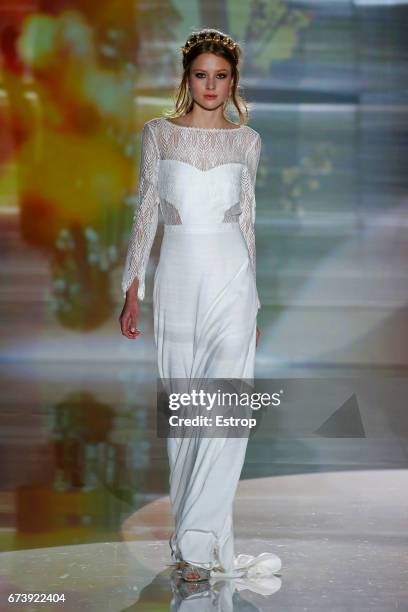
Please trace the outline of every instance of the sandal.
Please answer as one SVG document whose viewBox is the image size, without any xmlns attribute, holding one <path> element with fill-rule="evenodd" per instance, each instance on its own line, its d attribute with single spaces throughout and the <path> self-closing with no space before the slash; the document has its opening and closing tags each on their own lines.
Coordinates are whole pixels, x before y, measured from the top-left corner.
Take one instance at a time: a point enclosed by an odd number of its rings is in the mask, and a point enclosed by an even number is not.
<svg viewBox="0 0 408 612">
<path fill-rule="evenodd" d="M 211 592 L 211 586 L 210 581 L 190 582 L 183 580 L 178 576 L 176 578 L 174 575 L 171 580 L 171 587 L 174 594 L 178 595 L 182 600 L 195 598 L 199 594 L 206 594 Z"/>
<path fill-rule="evenodd" d="M 209 569 L 203 568 L 187 562 L 184 562 L 181 573 L 181 578 L 188 582 L 199 582 L 209 580 L 211 575 L 211 570 Z"/>
</svg>

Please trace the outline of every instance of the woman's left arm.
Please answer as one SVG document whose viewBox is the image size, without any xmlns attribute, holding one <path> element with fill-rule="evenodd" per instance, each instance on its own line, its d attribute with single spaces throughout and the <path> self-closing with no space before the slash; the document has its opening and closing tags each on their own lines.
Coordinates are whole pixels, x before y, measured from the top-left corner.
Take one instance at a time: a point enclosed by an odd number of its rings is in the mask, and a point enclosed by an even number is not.
<svg viewBox="0 0 408 612">
<path fill-rule="evenodd" d="M 247 245 L 255 279 L 256 281 L 256 255 L 255 232 L 256 203 L 255 192 L 256 178 L 262 143 L 260 135 L 257 132 L 247 150 L 245 164 L 242 175 L 241 196 L 240 206 L 241 210 L 239 217 L 239 223 Z M 261 306 L 259 297 L 257 291 L 257 302 L 258 310 Z"/>
</svg>

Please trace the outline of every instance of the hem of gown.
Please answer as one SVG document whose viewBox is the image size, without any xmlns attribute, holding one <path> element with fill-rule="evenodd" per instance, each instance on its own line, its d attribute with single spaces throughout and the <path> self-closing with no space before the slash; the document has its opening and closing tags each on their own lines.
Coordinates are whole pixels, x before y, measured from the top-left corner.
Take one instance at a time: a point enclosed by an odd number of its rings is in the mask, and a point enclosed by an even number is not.
<svg viewBox="0 0 408 612">
<path fill-rule="evenodd" d="M 210 570 L 210 578 L 256 578 L 269 577 L 280 571 L 282 564 L 280 558 L 274 553 L 263 552 L 256 556 L 242 553 L 234 556 L 233 563 L 233 567 L 228 571 L 220 564 L 218 556 L 219 544 L 218 539 L 214 546 L 214 561 L 206 563 L 202 563 L 190 561 L 194 565 Z M 172 543 L 174 535 L 173 532 L 169 540 L 171 551 L 172 566 L 177 570 L 181 570 L 182 566 L 188 560 L 183 560 L 177 546 L 173 547 Z"/>
<path fill-rule="evenodd" d="M 234 557 L 234 569 L 227 571 L 223 568 L 219 566 L 215 566 L 210 569 L 210 578 L 217 578 L 222 579 L 233 578 L 258 579 L 270 577 L 278 573 L 282 566 L 280 558 L 273 553 L 264 552 L 256 556 L 241 554 Z M 184 561 L 180 561 L 169 564 L 177 571 L 181 571 Z M 203 565 L 195 563 L 200 567 Z"/>
</svg>

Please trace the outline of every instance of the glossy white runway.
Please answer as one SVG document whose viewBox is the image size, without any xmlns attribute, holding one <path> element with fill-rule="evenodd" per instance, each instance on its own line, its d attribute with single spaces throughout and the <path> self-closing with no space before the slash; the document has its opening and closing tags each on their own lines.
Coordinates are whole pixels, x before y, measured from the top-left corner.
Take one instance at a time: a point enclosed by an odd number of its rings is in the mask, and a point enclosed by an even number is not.
<svg viewBox="0 0 408 612">
<path fill-rule="evenodd" d="M 238 580 L 213 585 L 214 600 L 207 594 L 198 608 L 191 606 L 200 596 L 183 600 L 171 590 L 168 568 L 168 536 L 172 527 L 168 497 L 158 499 L 132 515 L 124 523 L 122 533 L 123 542 L 94 544 L 3 553 L 0 558 L 3 601 L 8 592 L 45 592 L 66 593 L 66 602 L 58 609 L 100 611 L 143 610 L 145 604 L 156 602 L 158 610 L 184 610 L 242 610 L 250 601 L 254 610 L 307 611 L 320 612 L 334 611 L 383 612 L 408 609 L 408 601 L 406 588 L 408 571 L 407 541 L 406 537 L 408 470 L 383 470 L 379 471 L 348 471 L 257 479 L 240 482 L 234 509 L 237 552 L 263 550 L 277 553 L 283 561 L 280 575 L 244 584 Z M 214 607 L 220 603 L 221 592 L 223 607 Z M 3 609 L 16 610 L 11 604 Z M 40 609 L 27 606 L 23 610 Z"/>
</svg>

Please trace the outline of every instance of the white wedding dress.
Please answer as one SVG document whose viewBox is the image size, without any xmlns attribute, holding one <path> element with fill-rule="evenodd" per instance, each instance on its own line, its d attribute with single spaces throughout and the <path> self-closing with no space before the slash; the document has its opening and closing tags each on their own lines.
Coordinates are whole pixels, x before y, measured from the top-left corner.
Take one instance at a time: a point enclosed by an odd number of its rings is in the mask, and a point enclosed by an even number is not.
<svg viewBox="0 0 408 612">
<path fill-rule="evenodd" d="M 204 128 L 180 126 L 161 116 L 146 122 L 143 129 L 140 169 L 139 206 L 134 217 L 122 283 L 123 296 L 137 275 L 139 281 L 138 298 L 144 300 L 146 267 L 158 222 L 160 208 L 164 223 L 164 233 L 153 287 L 154 332 L 157 349 L 159 374 L 162 380 L 199 379 L 233 378 L 252 380 L 254 375 L 257 312 L 260 305 L 256 284 L 255 241 L 255 182 L 261 147 L 261 136 L 248 125 L 232 128 Z M 183 560 L 211 569 L 211 574 L 226 577 L 270 575 L 280 569 L 280 559 L 271 552 L 255 556 L 243 554 L 235 556 L 232 517 L 233 501 L 245 457 L 248 438 L 201 437 L 166 438 L 170 469 L 170 501 L 176 527 L 170 540 L 172 562 L 177 563 Z"/>
</svg>

